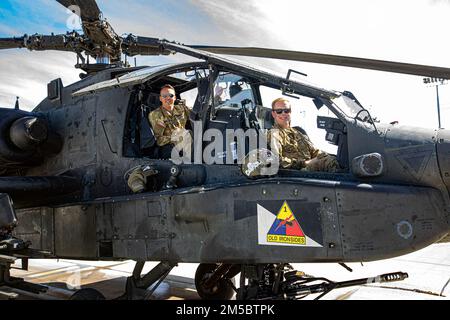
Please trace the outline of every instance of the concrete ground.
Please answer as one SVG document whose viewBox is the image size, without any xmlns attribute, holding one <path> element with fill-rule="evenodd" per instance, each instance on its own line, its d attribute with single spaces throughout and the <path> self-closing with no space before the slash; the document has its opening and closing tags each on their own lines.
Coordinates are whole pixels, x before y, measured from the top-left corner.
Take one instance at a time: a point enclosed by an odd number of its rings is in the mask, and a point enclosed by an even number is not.
<svg viewBox="0 0 450 320">
<path fill-rule="evenodd" d="M 337 300 L 450 300 L 450 243 L 443 243 L 430 246 L 414 253 L 390 259 L 366 263 L 351 263 L 347 264 L 354 272 L 349 271 L 337 264 L 314 263 L 310 264 L 292 264 L 295 269 L 303 271 L 308 274 L 327 278 L 334 281 L 342 281 L 376 276 L 382 274 L 400 271 L 409 273 L 409 277 L 403 281 L 383 284 L 369 284 L 361 286 L 338 289 L 327 294 L 321 299 Z M 68 299 L 76 289 L 89 287 L 97 289 L 108 299 L 114 299 L 122 294 L 125 286 L 126 278 L 131 275 L 134 265 L 133 261 L 114 262 L 61 260 L 30 260 L 29 271 L 12 270 L 12 275 L 33 283 L 45 284 L 51 288 L 46 294 L 39 296 L 29 294 L 8 288 L 0 287 L 0 300 L 12 298 L 21 299 Z M 198 264 L 186 263 L 180 263 L 161 284 L 150 299 L 166 299 L 175 300 L 184 299 L 193 300 L 200 299 L 195 290 L 193 277 Z M 157 264 L 156 262 L 147 262 L 143 272 L 147 272 Z M 309 295 L 306 299 L 313 299 L 318 295 Z M 237 276 L 236 283 L 240 282 Z"/>
</svg>

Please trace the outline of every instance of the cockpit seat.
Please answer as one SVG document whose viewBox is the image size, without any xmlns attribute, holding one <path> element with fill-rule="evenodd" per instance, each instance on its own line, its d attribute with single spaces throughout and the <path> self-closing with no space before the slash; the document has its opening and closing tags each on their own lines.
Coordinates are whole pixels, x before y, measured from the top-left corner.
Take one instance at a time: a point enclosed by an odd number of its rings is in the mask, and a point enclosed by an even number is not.
<svg viewBox="0 0 450 320">
<path fill-rule="evenodd" d="M 234 97 L 237 94 L 242 91 L 242 87 L 237 83 L 233 83 L 235 84 L 230 85 L 229 91 L 230 97 Z"/>
</svg>

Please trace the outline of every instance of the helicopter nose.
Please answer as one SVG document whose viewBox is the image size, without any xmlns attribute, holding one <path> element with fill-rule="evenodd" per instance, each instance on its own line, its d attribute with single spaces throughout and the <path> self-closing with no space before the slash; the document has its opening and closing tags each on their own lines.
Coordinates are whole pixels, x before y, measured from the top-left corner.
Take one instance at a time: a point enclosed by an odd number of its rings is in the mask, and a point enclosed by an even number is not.
<svg viewBox="0 0 450 320">
<path fill-rule="evenodd" d="M 437 154 L 438 160 L 441 176 L 450 194 L 450 130 L 441 129 L 438 133 L 437 146 Z"/>
</svg>

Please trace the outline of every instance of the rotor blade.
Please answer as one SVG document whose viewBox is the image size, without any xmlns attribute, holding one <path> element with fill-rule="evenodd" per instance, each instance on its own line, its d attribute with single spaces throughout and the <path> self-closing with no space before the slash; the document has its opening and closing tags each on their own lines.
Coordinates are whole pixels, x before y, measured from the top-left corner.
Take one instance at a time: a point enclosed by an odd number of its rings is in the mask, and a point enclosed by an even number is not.
<svg viewBox="0 0 450 320">
<path fill-rule="evenodd" d="M 0 39 L 0 49 L 19 48 L 26 48 L 30 50 L 35 50 L 40 51 L 47 50 L 70 51 L 77 52 L 77 48 L 80 51 L 86 49 L 82 47 L 77 45 L 83 41 L 83 38 L 76 33 L 70 34 L 49 35 L 35 34 L 30 36 L 26 35 L 22 37 L 6 38 Z"/>
<path fill-rule="evenodd" d="M 334 55 L 295 51 L 262 48 L 250 47 L 231 47 L 209 46 L 201 46 L 195 45 L 189 47 L 214 53 L 232 55 L 250 56 L 255 57 L 268 58 L 307 62 L 359 68 L 398 73 L 431 77 L 450 79 L 450 68 L 439 67 L 422 65 L 387 61 Z"/>
<path fill-rule="evenodd" d="M 172 52 L 185 54 L 192 57 L 210 62 L 227 68 L 233 71 L 248 73 L 249 76 L 253 74 L 257 77 L 263 79 L 269 79 L 275 84 L 281 87 L 292 86 L 299 92 L 310 97 L 316 97 L 318 96 L 328 98 L 333 98 L 339 96 L 338 93 L 320 88 L 313 85 L 303 83 L 295 81 L 288 81 L 288 84 L 284 76 L 280 78 L 280 77 L 268 72 L 260 70 L 251 66 L 238 62 L 226 58 L 203 50 L 200 50 L 173 42 L 169 42 L 166 40 L 158 40 L 164 50 L 168 50 Z"/>
<path fill-rule="evenodd" d="M 94 21 L 98 20 L 101 12 L 95 0 L 55 0 L 67 8 L 71 10 L 76 14 L 80 16 L 83 22 L 86 21 Z M 79 10 L 73 7 L 71 6 L 78 6 Z"/>
<path fill-rule="evenodd" d="M 25 47 L 24 42 L 24 37 L 18 37 L 20 38 L 13 37 L 15 38 L 0 38 L 0 49 L 4 49 L 19 48 Z"/>
</svg>

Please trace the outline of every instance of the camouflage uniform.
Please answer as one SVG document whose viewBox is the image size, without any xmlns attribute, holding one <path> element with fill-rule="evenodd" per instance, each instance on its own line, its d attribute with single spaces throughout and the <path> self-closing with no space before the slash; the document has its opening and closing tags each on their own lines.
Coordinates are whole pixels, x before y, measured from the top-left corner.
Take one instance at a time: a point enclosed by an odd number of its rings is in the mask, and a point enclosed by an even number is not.
<svg viewBox="0 0 450 320">
<path fill-rule="evenodd" d="M 163 146 L 172 142 L 171 140 L 172 134 L 176 129 L 184 129 L 189 118 L 190 111 L 185 104 L 183 100 L 180 104 L 174 105 L 174 109 L 171 111 L 165 110 L 162 106 L 155 110 L 150 113 L 148 117 L 154 133 L 158 146 Z"/>
<path fill-rule="evenodd" d="M 174 105 L 174 109 L 171 111 L 165 110 L 162 106 L 150 113 L 148 118 L 153 130 L 158 147 L 168 148 L 169 154 L 171 149 L 174 145 L 181 150 L 185 149 L 190 150 L 191 138 L 189 131 L 185 129 L 186 124 L 189 119 L 189 110 L 182 100 L 180 104 Z M 147 177 L 148 173 L 140 166 L 133 169 L 130 173 L 127 181 L 130 189 L 135 193 L 141 192 L 146 189 Z M 151 174 L 155 174 L 152 171 Z"/>
<path fill-rule="evenodd" d="M 315 148 L 309 138 L 294 128 L 288 128 L 284 129 L 275 124 L 268 134 L 268 141 L 271 145 L 272 150 L 279 155 L 280 168 L 301 169 L 308 171 L 322 171 L 335 172 L 339 167 L 338 163 L 335 157 L 330 155 Z M 307 164 L 305 162 L 312 159 L 315 159 Z"/>
<path fill-rule="evenodd" d="M 134 193 L 138 193 L 144 191 L 146 188 L 147 181 L 149 177 L 158 174 L 158 171 L 150 166 L 146 165 L 140 165 L 130 170 L 129 173 L 130 173 L 127 181 L 128 185 L 128 186 Z"/>
</svg>

